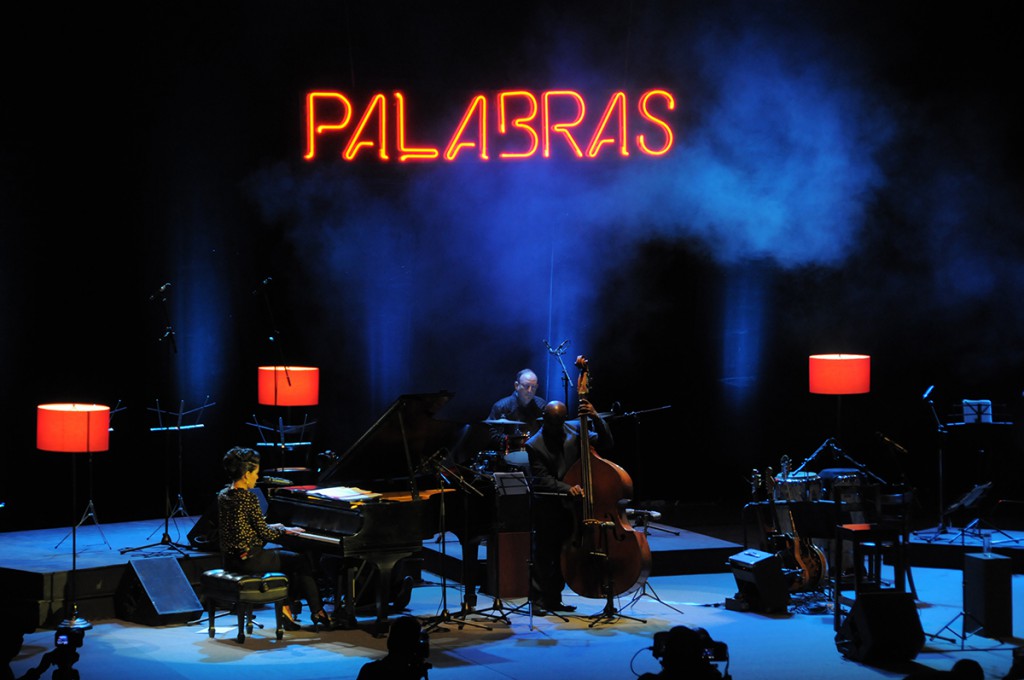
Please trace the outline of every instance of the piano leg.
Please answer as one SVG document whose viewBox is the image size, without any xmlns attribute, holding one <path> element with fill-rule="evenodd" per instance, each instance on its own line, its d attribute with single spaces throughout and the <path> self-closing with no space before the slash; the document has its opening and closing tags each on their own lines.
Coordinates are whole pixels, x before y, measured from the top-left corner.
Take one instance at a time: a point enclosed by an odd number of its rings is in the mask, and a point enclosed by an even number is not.
<svg viewBox="0 0 1024 680">
<path fill-rule="evenodd" d="M 477 589 L 479 585 L 479 570 L 478 565 L 479 547 L 483 538 L 474 538 L 463 542 L 462 547 L 463 554 L 462 567 L 464 594 L 463 610 L 474 610 L 477 603 Z"/>
<path fill-rule="evenodd" d="M 374 589 L 375 612 L 376 616 L 372 629 L 373 635 L 378 636 L 388 633 L 388 616 L 391 599 L 391 580 L 395 565 L 410 554 L 406 553 L 386 553 L 384 554 L 366 554 L 357 562 L 350 562 L 339 574 L 338 593 L 345 593 L 345 605 L 343 619 L 339 618 L 336 607 L 336 625 L 343 628 L 352 629 L 357 627 L 357 603 L 361 595 L 358 586 L 361 581 Z M 360 579 L 360 572 L 365 569 L 376 570 L 376 578 Z"/>
</svg>

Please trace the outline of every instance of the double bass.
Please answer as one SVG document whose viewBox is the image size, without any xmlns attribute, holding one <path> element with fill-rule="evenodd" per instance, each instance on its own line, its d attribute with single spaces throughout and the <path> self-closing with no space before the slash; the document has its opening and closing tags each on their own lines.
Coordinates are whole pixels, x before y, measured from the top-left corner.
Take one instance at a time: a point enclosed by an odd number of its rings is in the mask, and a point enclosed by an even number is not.
<svg viewBox="0 0 1024 680">
<path fill-rule="evenodd" d="M 579 430 L 580 457 L 567 471 L 564 481 L 570 485 L 580 485 L 583 492 L 574 533 L 563 549 L 561 556 L 562 573 L 568 586 L 582 597 L 610 599 L 615 596 L 631 593 L 644 585 L 651 571 L 651 554 L 646 535 L 635 531 L 626 518 L 624 507 L 633 494 L 632 480 L 626 471 L 616 464 L 601 457 L 590 444 L 588 417 L 581 412 Z M 579 371 L 577 390 L 580 399 L 586 399 L 589 393 L 589 371 L 587 359 L 581 355 L 574 362 Z"/>
</svg>

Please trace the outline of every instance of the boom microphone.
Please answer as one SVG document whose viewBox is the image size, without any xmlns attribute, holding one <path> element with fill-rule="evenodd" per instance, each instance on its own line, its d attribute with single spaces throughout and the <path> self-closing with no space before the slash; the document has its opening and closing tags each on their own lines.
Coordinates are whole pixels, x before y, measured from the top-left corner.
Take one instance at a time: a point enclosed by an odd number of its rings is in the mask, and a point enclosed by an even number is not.
<svg viewBox="0 0 1024 680">
<path fill-rule="evenodd" d="M 923 400 L 927 400 L 934 388 L 934 385 L 930 385 L 925 392 L 922 397 Z"/>
</svg>

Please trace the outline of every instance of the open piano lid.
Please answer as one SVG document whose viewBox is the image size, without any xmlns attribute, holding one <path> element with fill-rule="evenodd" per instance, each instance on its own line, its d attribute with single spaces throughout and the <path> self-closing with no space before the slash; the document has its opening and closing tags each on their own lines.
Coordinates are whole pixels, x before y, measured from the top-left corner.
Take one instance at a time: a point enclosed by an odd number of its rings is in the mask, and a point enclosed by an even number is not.
<svg viewBox="0 0 1024 680">
<path fill-rule="evenodd" d="M 424 468 L 424 462 L 439 451 L 442 455 L 459 437 L 463 424 L 435 419 L 436 415 L 455 394 L 445 391 L 433 393 L 409 394 L 398 397 L 367 431 L 335 461 L 319 473 L 318 486 L 357 486 L 374 491 L 407 490 L 416 477 L 425 478 L 433 474 L 431 470 Z"/>
</svg>

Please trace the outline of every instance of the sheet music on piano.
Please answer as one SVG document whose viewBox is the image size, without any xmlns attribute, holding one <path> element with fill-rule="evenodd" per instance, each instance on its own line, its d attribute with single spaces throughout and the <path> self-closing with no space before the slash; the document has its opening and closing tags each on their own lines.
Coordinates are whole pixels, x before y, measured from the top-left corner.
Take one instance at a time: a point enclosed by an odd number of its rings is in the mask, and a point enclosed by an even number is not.
<svg viewBox="0 0 1024 680">
<path fill-rule="evenodd" d="M 354 502 L 374 499 L 382 497 L 381 493 L 364 490 L 357 487 L 339 486 L 334 487 L 318 488 L 307 492 L 309 496 L 324 498 L 329 500 L 333 500 L 349 502 Z"/>
</svg>

